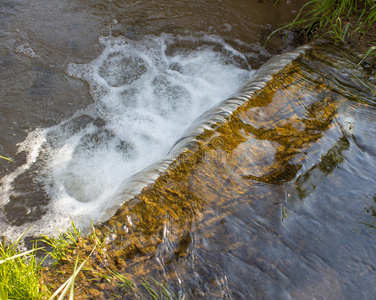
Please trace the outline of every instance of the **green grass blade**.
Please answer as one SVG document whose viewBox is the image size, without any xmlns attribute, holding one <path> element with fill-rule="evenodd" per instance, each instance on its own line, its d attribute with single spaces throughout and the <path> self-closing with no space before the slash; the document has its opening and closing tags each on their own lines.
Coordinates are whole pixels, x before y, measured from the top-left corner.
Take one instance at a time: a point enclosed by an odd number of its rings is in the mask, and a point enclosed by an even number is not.
<svg viewBox="0 0 376 300">
<path fill-rule="evenodd" d="M 9 257 L 3 260 L 0 260 L 0 264 L 1 264 L 14 259 L 22 256 L 28 255 L 28 254 L 33 252 L 37 250 L 43 249 L 43 247 L 39 247 L 41 248 L 33 249 L 29 250 L 18 254 L 11 257 Z"/>
<path fill-rule="evenodd" d="M 77 269 L 78 260 L 78 256 L 76 259 L 75 267 L 73 273 L 70 278 L 59 287 L 55 292 L 48 300 L 53 300 L 60 292 L 62 293 L 58 299 L 59 300 L 63 300 L 69 289 L 70 289 L 70 295 L 68 299 L 73 300 L 75 278 L 77 275 L 81 270 L 90 256 L 91 256 L 94 251 L 96 247 L 95 246 L 87 258 L 82 262 L 78 268 Z"/>
<path fill-rule="evenodd" d="M 4 289 L 4 284 L 2 284 L 4 283 L 0 284 L 0 300 L 8 300 L 8 297 Z"/>
<path fill-rule="evenodd" d="M 75 278 L 77 274 L 76 272 L 77 268 L 78 260 L 78 256 L 77 256 L 74 269 L 74 272 L 72 276 L 72 280 L 70 285 L 71 287 L 70 291 L 69 300 L 74 300 L 74 288 Z M 86 261 L 85 259 L 85 261 L 84 264 Z"/>
<path fill-rule="evenodd" d="M 122 283 L 118 284 L 118 285 L 122 286 L 125 290 L 127 288 L 131 289 L 134 285 L 133 281 L 132 281 L 119 273 L 114 271 L 110 269 L 109 270 L 113 277 L 114 277 L 120 281 Z"/>
<path fill-rule="evenodd" d="M 159 282 L 152 278 L 151 279 L 161 290 L 161 295 L 163 294 L 166 298 L 168 300 L 173 300 L 175 296 L 166 285 Z"/>
<path fill-rule="evenodd" d="M 158 295 L 156 291 L 154 291 L 149 282 L 144 278 L 142 278 L 144 282 L 142 284 L 149 294 L 153 299 L 158 300 Z"/>
<path fill-rule="evenodd" d="M 1 158 L 5 160 L 7 160 L 13 162 L 15 161 L 11 159 L 0 155 L 0 159 Z"/>
<path fill-rule="evenodd" d="M 48 300 L 53 300 L 62 290 L 66 290 L 65 289 L 68 284 L 68 287 L 71 281 L 71 278 L 70 278 L 60 286 L 55 292 Z"/>
<path fill-rule="evenodd" d="M 360 65 L 365 59 L 365 58 L 373 52 L 376 51 L 376 46 L 372 46 L 372 48 L 371 46 L 363 57 L 361 61 L 360 61 L 358 65 Z"/>
<path fill-rule="evenodd" d="M 376 89 L 373 88 L 368 85 L 362 80 L 357 76 L 354 74 L 353 75 L 356 79 L 357 77 L 357 79 L 362 85 L 375 94 L 376 94 Z"/>
</svg>

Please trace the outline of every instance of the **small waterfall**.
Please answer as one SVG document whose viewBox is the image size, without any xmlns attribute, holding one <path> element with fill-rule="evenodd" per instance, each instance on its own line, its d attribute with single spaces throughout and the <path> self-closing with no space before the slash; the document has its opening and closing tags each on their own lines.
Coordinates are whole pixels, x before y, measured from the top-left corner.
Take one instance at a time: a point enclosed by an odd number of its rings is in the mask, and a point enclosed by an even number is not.
<svg viewBox="0 0 376 300">
<path fill-rule="evenodd" d="M 198 116 L 227 97 L 253 76 L 254 72 L 248 64 L 248 57 L 230 46 L 219 37 L 207 35 L 191 36 L 175 36 L 164 34 L 158 37 L 149 36 L 140 41 L 134 41 L 121 37 L 102 37 L 103 51 L 97 58 L 86 64 L 69 64 L 67 74 L 88 84 L 94 102 L 57 125 L 32 131 L 18 149 L 19 155 L 25 154 L 27 160 L 13 172 L 1 179 L 0 203 L 3 208 L 0 218 L 0 228 L 8 237 L 20 234 L 32 224 L 29 234 L 57 234 L 56 228 L 65 228 L 73 220 L 78 227 L 90 229 L 91 219 L 95 223 L 100 215 L 108 215 L 120 202 L 111 200 L 121 184 L 132 176 L 133 183 L 123 192 L 133 196 L 140 190 L 140 186 L 155 179 L 158 173 L 139 171 L 148 167 L 161 169 L 162 164 L 157 166 L 153 165 L 156 161 L 169 161 L 166 155 L 173 144 Z M 113 209 L 106 214 L 102 214 L 105 207 Z"/>
<path fill-rule="evenodd" d="M 306 45 L 284 54 L 278 55 L 271 59 L 255 72 L 251 80 L 245 84 L 242 88 L 232 96 L 213 107 L 205 112 L 192 123 L 175 144 L 164 159 L 151 165 L 129 178 L 124 181 L 106 206 L 104 211 L 98 221 L 103 222 L 110 218 L 122 204 L 136 196 L 146 186 L 154 182 L 168 167 L 177 157 L 193 146 L 196 142 L 196 137 L 202 133 L 206 129 L 210 129 L 212 125 L 217 125 L 225 122 L 238 107 L 250 100 L 255 93 L 260 90 L 271 80 L 273 75 L 283 69 L 300 55 L 304 53 L 310 47 Z"/>
<path fill-rule="evenodd" d="M 156 290 L 162 282 L 177 298 L 194 299 L 291 299 L 315 298 L 332 299 L 361 297 L 367 299 L 373 297 L 376 265 L 373 255 L 376 251 L 375 186 L 376 171 L 375 140 L 376 112 L 375 79 L 366 67 L 358 65 L 359 59 L 339 47 L 324 44 L 301 47 L 290 53 L 277 56 L 255 73 L 253 78 L 236 94 L 206 112 L 194 122 L 169 151 L 169 158 L 137 173 L 122 185 L 109 203 L 100 223 L 96 227 L 96 234 L 105 240 L 106 254 L 92 256 L 87 263 L 89 270 L 105 264 L 138 284 L 148 277 Z M 82 284 L 104 297 L 116 292 L 112 286 L 103 284 L 94 271 L 86 273 Z M 142 290 L 138 290 L 140 298 L 146 298 Z M 75 250 L 85 253 L 87 248 Z"/>
</svg>

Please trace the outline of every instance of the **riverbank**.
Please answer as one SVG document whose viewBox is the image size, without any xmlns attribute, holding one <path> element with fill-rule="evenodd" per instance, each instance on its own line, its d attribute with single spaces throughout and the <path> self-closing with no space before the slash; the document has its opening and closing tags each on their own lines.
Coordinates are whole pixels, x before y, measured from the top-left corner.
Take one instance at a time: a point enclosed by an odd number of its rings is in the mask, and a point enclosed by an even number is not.
<svg viewBox="0 0 376 300">
<path fill-rule="evenodd" d="M 341 44 L 350 51 L 374 65 L 376 61 L 376 2 L 372 0 L 355 1 L 349 0 L 343 0 L 339 1 L 335 0 L 312 0 L 307 2 L 299 12 L 293 21 L 282 26 L 273 32 L 271 36 L 280 31 L 287 31 L 286 37 L 292 32 L 295 37 L 296 44 L 303 44 L 323 40 L 330 41 L 336 44 Z"/>
</svg>

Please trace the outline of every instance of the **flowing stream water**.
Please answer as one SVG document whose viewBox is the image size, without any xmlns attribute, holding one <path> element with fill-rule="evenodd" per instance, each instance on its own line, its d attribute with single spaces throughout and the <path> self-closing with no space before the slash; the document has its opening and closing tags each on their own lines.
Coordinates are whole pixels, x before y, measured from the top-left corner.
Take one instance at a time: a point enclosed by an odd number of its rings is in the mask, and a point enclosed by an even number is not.
<svg viewBox="0 0 376 300">
<path fill-rule="evenodd" d="M 71 219 L 83 228 L 96 220 L 123 180 L 152 163 L 163 158 L 174 143 L 195 118 L 215 104 L 231 95 L 251 77 L 254 69 L 258 67 L 274 53 L 293 48 L 288 45 L 272 46 L 268 51 L 261 47 L 271 30 L 271 24 L 281 23 L 292 18 L 303 2 L 282 1 L 276 7 L 271 1 L 210 1 L 205 3 L 188 1 L 20 1 L 1 1 L 0 8 L 0 62 L 1 81 L 0 108 L 0 154 L 15 159 L 15 164 L 1 159 L 0 228 L 3 235 L 16 236 L 32 225 L 28 234 L 56 234 L 56 229 L 68 226 Z"/>
<path fill-rule="evenodd" d="M 262 66 L 239 92 L 204 115 L 174 148 L 184 150 L 160 174 L 155 183 L 151 183 L 120 208 L 110 220 L 97 227 L 106 238 L 108 255 L 101 259 L 92 258 L 91 267 L 107 265 L 139 283 L 145 276 L 166 284 L 176 296 L 186 299 L 334 299 L 373 299 L 376 266 L 374 256 L 376 249 L 375 239 L 376 117 L 376 81 L 370 67 L 358 64 L 360 59 L 340 48 L 330 44 L 305 46 L 274 58 Z M 80 284 L 82 291 L 93 288 L 108 296 L 113 290 L 109 286 L 101 287 L 99 279 L 87 274 L 88 278 Z M 115 199 L 128 200 L 128 188 L 125 184 Z"/>
<path fill-rule="evenodd" d="M 86 263 L 105 271 L 110 267 L 128 277 L 139 279 L 148 276 L 165 283 L 173 293 L 185 299 L 373 299 L 376 276 L 374 260 L 376 217 L 375 80 L 370 66 L 357 64 L 360 60 L 339 47 L 320 45 L 299 49 L 281 57 L 275 54 L 294 50 L 292 35 L 282 44 L 283 36 L 276 35 L 263 47 L 268 34 L 279 24 L 291 20 L 306 1 L 196 1 L 166 1 L 10 0 L 0 2 L 0 155 L 12 158 L 14 162 L 0 159 L 0 235 L 15 238 L 29 228 L 28 235 L 55 235 L 73 222 L 84 230 L 99 220 L 96 230 L 105 236 L 108 257 L 102 260 L 97 253 Z M 120 286 L 103 285 L 101 280 L 85 273 L 89 280 L 77 281 L 77 291 L 86 298 L 99 299 L 120 292 Z"/>
</svg>

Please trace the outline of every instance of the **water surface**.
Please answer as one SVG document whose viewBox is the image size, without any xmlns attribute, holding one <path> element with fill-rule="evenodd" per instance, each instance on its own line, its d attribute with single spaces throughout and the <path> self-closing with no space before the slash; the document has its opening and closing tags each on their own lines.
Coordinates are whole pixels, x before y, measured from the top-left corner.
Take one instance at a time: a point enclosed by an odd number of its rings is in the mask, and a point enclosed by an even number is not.
<svg viewBox="0 0 376 300">
<path fill-rule="evenodd" d="M 276 7 L 271 1 L 198 1 L 33 1 L 11 0 L 0 3 L 0 76 L 1 80 L 0 105 L 0 155 L 14 158 L 15 164 L 0 160 L 1 176 L 1 232 L 14 237 L 33 224 L 30 233 L 55 233 L 55 227 L 66 227 L 72 220 L 82 225 L 90 223 L 90 219 L 95 219 L 103 207 L 122 181 L 132 174 L 164 156 L 181 134 L 195 118 L 215 103 L 225 99 L 249 79 L 253 71 L 276 52 L 289 49 L 291 45 L 270 46 L 266 51 L 262 46 L 273 25 L 293 17 L 302 1 L 292 3 L 283 1 Z"/>
<path fill-rule="evenodd" d="M 359 60 L 340 48 L 332 45 L 314 47 L 274 76 L 262 90 L 252 96 L 223 123 L 214 124 L 197 137 L 197 141 L 171 164 L 167 171 L 119 210 L 115 216 L 99 228 L 107 235 L 109 259 L 119 271 L 139 282 L 147 275 L 167 284 L 175 294 L 187 299 L 324 299 L 372 299 L 374 295 L 375 269 L 375 171 L 376 167 L 375 134 L 376 110 L 375 81 L 371 73 L 357 64 Z M 251 93 L 252 81 L 237 97 L 242 98 Z M 112 290 L 108 287 L 100 290 L 105 294 Z M 82 287 L 89 288 L 90 284 L 83 283 Z"/>
</svg>

